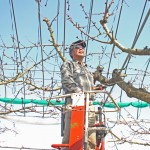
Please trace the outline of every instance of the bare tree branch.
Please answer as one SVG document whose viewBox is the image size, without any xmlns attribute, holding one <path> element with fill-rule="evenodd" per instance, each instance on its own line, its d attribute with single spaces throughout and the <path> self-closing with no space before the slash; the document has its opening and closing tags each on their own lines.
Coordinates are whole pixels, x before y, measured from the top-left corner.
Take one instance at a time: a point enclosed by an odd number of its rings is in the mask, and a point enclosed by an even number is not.
<svg viewBox="0 0 150 150">
<path fill-rule="evenodd" d="M 113 76 L 112 74 L 115 83 L 123 90 L 126 92 L 127 96 L 131 98 L 132 97 L 133 97 L 146 102 L 149 103 L 150 103 L 150 93 L 144 89 L 142 88 L 136 88 L 130 83 L 126 83 L 120 76 L 120 74 L 118 70 L 116 68 L 113 72 Z"/>
<path fill-rule="evenodd" d="M 106 3 L 105 11 L 103 19 L 101 20 L 100 21 L 101 24 L 108 37 L 109 37 L 113 44 L 121 50 L 123 51 L 121 52 L 129 53 L 135 55 L 150 55 L 150 47 L 149 49 L 146 45 L 145 48 L 141 49 L 136 48 L 130 49 L 132 48 L 127 48 L 120 43 L 113 35 L 112 33 L 107 26 L 108 19 L 110 15 L 109 12 L 109 10 L 111 6 L 114 2 L 114 0 L 112 0 L 110 4 L 109 5 Z M 150 8 L 147 15 L 148 17 L 150 13 Z"/>
<path fill-rule="evenodd" d="M 121 73 L 116 69 L 113 71 L 112 78 L 110 79 L 108 79 L 102 75 L 102 72 L 98 70 L 93 73 L 95 82 L 98 81 L 103 84 L 110 86 L 116 84 L 123 90 L 125 91 L 128 97 L 133 97 L 139 99 L 148 103 L 150 103 L 150 93 L 145 90 L 146 89 L 140 88 L 136 88 L 130 83 L 126 83 L 121 77 L 127 76 L 123 74 L 119 74 Z"/>
<path fill-rule="evenodd" d="M 66 59 L 63 55 L 60 49 L 59 48 L 59 47 L 55 39 L 54 35 L 54 31 L 52 29 L 52 23 L 51 25 L 48 19 L 49 18 L 44 18 L 43 21 L 46 22 L 46 23 L 48 27 L 48 29 L 50 33 L 50 35 L 52 39 L 53 44 L 55 48 L 63 62 L 67 61 L 66 60 Z"/>
<path fill-rule="evenodd" d="M 150 55 L 150 48 L 146 47 L 143 49 L 136 49 L 138 48 L 135 49 L 127 48 L 120 44 L 117 40 L 116 38 L 115 40 L 115 38 L 108 28 L 106 23 L 102 20 L 100 22 L 103 27 L 103 28 L 108 36 L 111 40 L 114 45 L 115 43 L 115 46 L 119 48 L 121 50 L 123 51 L 121 52 L 124 52 L 136 55 Z"/>
</svg>

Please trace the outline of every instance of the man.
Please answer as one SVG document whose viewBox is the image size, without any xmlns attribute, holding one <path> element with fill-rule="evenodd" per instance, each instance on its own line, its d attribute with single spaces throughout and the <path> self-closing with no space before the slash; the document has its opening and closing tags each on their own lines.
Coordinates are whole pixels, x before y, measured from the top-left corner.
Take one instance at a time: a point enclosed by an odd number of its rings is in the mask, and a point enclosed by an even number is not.
<svg viewBox="0 0 150 150">
<path fill-rule="evenodd" d="M 96 88 L 93 83 L 94 82 L 93 75 L 87 68 L 87 66 L 83 61 L 85 54 L 84 48 L 86 47 L 86 43 L 84 41 L 80 40 L 76 41 L 77 42 L 72 43 L 69 49 L 69 52 L 72 59 L 72 61 L 68 61 L 64 63 L 61 67 L 61 77 L 62 87 L 65 93 L 65 94 L 72 93 L 78 93 L 86 91 L 96 90 Z M 65 119 L 64 136 L 62 142 L 64 144 L 70 143 L 69 142 L 69 136 L 70 126 L 71 112 L 66 111 L 65 115 Z M 89 150 L 95 150 L 96 138 L 96 137 L 95 133 L 89 133 L 89 143 L 90 147 Z M 73 104 L 71 98 L 66 98 L 66 106 Z M 67 148 L 64 148 L 64 150 L 67 150 Z M 92 113 L 91 116 L 93 115 L 94 116 Z"/>
</svg>

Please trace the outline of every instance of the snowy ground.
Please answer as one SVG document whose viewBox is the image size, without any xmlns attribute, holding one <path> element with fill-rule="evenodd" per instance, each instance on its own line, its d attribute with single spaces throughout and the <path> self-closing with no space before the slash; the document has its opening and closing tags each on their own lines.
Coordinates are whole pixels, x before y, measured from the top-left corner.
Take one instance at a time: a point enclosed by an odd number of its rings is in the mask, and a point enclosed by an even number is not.
<svg viewBox="0 0 150 150">
<path fill-rule="evenodd" d="M 32 148 L 35 150 L 53 149 L 52 147 L 51 149 L 51 144 L 56 143 L 61 143 L 60 126 L 60 121 L 57 121 L 53 119 L 47 119 L 28 117 L 20 117 L 14 116 L 6 119 L 1 119 L 0 124 L 1 122 L 1 127 L 4 126 L 11 130 L 6 131 L 0 135 L 0 149 L 5 150 L 13 150 L 20 149 L 22 150 L 26 148 L 26 149 L 31 150 Z M 117 144 L 117 146 L 112 142 L 107 142 L 112 137 L 109 133 L 106 137 L 106 146 L 106 150 L 128 150 L 139 150 L 143 149 L 145 150 L 149 150 L 149 147 L 136 145 L 126 144 Z M 127 128 L 123 125 L 116 125 L 112 130 L 115 134 L 119 136 L 123 133 L 119 132 L 126 129 Z M 134 141 L 134 136 L 133 139 Z"/>
</svg>

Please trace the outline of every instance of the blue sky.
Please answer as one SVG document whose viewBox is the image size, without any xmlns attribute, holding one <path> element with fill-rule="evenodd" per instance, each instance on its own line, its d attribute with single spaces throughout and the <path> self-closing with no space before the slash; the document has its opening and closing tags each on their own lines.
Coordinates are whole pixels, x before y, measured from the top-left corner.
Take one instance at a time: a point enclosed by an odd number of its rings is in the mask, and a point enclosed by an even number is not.
<svg viewBox="0 0 150 150">
<path fill-rule="evenodd" d="M 21 45 L 28 46 L 33 46 L 33 44 L 38 44 L 40 41 L 39 31 L 38 8 L 37 2 L 34 0 L 13 0 L 14 9 L 17 28 L 18 36 Z M 131 47 L 133 42 L 134 37 L 140 20 L 141 15 L 145 2 L 141 0 L 126 0 L 123 8 L 119 26 L 118 30 L 117 39 L 126 47 Z M 42 44 L 50 44 L 50 36 L 47 27 L 46 23 L 42 21 L 45 16 L 51 21 L 56 16 L 59 8 L 59 15 L 57 19 L 59 21 L 54 21 L 52 26 L 55 34 L 56 39 L 60 45 L 64 43 L 64 0 L 42 0 L 41 3 L 40 12 L 42 32 Z M 12 35 L 16 36 L 15 26 L 12 14 L 11 0 L 0 0 L 0 38 L 3 40 L 0 40 L 0 46 L 4 43 L 7 47 L 17 44 L 16 40 L 13 44 L 11 37 Z M 87 60 L 87 64 L 91 66 L 93 72 L 99 63 L 104 66 L 104 73 L 107 73 L 108 66 L 110 55 L 112 49 L 112 45 L 106 45 L 89 40 L 88 47 L 88 53 L 100 53 L 99 55 L 94 54 L 89 56 Z M 59 68 L 62 62 L 58 57 L 58 55 L 54 56 L 56 53 L 53 47 L 43 47 L 44 52 L 43 55 L 45 59 L 49 55 L 53 56 L 52 58 L 43 63 L 45 68 L 44 76 L 44 84 L 49 86 L 51 83 L 52 76 L 57 82 L 56 87 L 60 82 L 60 76 L 57 72 L 53 74 L 53 70 L 59 71 Z M 129 74 L 133 73 L 135 75 L 128 75 L 126 81 L 130 80 L 132 81 L 135 79 L 134 85 L 139 87 L 141 83 L 143 75 L 141 75 L 146 67 L 149 56 L 134 56 L 131 60 L 127 73 Z M 80 5 L 82 3 L 86 12 L 89 12 L 91 0 L 69 0 L 70 8 L 67 12 L 74 21 L 85 27 L 85 32 L 88 21 L 85 16 Z M 39 48 L 25 49 L 21 49 L 21 56 L 23 57 L 29 52 L 23 63 L 24 69 L 28 68 L 36 62 L 41 61 L 41 51 L 40 46 Z M 87 37 L 83 35 L 81 36 L 80 32 L 66 19 L 65 30 L 65 41 L 66 47 L 68 47 L 72 42 L 77 40 L 77 36 L 81 39 L 87 39 Z M 150 47 L 150 37 L 149 39 L 150 31 L 150 18 L 149 18 L 135 46 L 135 47 L 142 48 L 146 46 Z M 12 61 L 11 57 L 15 58 L 14 49 L 9 48 L 9 49 L 0 47 L 1 54 L 0 56 L 4 64 L 8 63 L 10 65 L 4 65 L 5 68 L 16 68 L 13 61 Z M 115 48 L 115 53 L 121 53 L 113 56 L 110 71 L 111 73 L 114 68 L 120 68 L 123 64 L 127 54 L 122 53 L 119 49 Z M 104 0 L 96 0 L 93 4 L 93 14 L 103 13 L 105 7 Z M 113 28 L 115 31 L 119 12 L 119 8 L 115 13 L 108 21 L 108 27 L 111 28 L 113 24 Z M 6 88 L 8 89 L 7 96 L 12 97 L 16 96 L 18 89 L 19 91 L 20 86 L 16 87 L 12 85 Z M 40 78 L 35 80 L 36 84 L 41 86 L 43 83 L 42 81 L 43 73 L 42 71 L 38 72 L 34 72 L 31 77 Z M 92 21 L 96 22 L 96 26 L 102 29 L 99 22 L 102 18 L 103 15 L 92 15 Z M 121 90 L 115 87 L 116 88 L 112 94 L 115 100 L 118 101 L 120 100 L 120 92 Z M 32 97 L 42 98 L 37 94 L 32 94 L 28 91 L 25 96 L 27 98 L 34 98 Z M 17 71 L 11 71 L 5 70 L 5 75 L 11 77 L 15 75 Z M 128 98 L 124 92 L 123 94 L 122 101 L 137 101 L 133 98 Z M 150 2 L 148 0 L 142 20 L 143 21 L 150 6 Z M 93 36 L 97 35 L 97 31 L 92 26 L 89 33 Z M 146 76 L 144 83 L 149 89 L 150 84 L 149 81 L 149 76 Z M 111 9 L 112 10 L 116 8 L 116 5 L 122 1 L 117 0 L 114 4 Z M 106 46 L 106 53 L 110 53 L 102 55 L 102 45 L 105 49 Z M 148 109 L 142 111 L 143 115 L 141 115 L 141 118 L 148 113 Z M 3 85 L 1 95 L 3 97 L 6 93 Z M 100 37 L 97 39 L 107 41 L 107 38 L 104 39 L 104 36 Z M 65 55 L 69 60 L 68 49 L 67 49 Z M 42 69 L 41 64 L 35 69 Z M 19 92 L 18 97 L 20 97 L 24 94 L 20 93 Z M 8 58 L 3 56 L 4 51 Z M 45 93 L 46 96 L 48 96 L 52 93 Z M 114 24 L 113 21 L 116 14 L 116 18 Z M 64 47 L 60 47 L 62 51 Z M 148 72 L 150 72 L 150 68 L 148 68 Z M 142 70 L 141 72 L 136 71 L 138 70 Z M 40 91 L 40 96 L 43 93 Z M 138 110 L 134 110 L 135 113 Z M 58 8 L 58 3 L 60 5 Z M 108 76 L 111 77 L 111 74 Z M 45 5 L 47 1 L 47 5 Z M 137 78 L 135 77 L 137 74 Z M 137 150 L 137 146 L 135 149 Z"/>
<path fill-rule="evenodd" d="M 15 0 L 13 4 L 14 6 L 15 16 L 19 41 L 26 46 L 31 44 L 30 42 L 37 43 L 39 42 L 38 29 L 39 31 L 38 13 L 37 15 L 38 9 L 37 2 L 33 0 L 28 0 L 24 1 L 24 0 L 19 1 Z M 118 31 L 117 38 L 125 47 L 131 47 L 138 25 L 145 2 L 140 0 L 135 1 L 131 1 L 127 0 L 123 8 Z M 11 6 L 8 1 L 0 1 L 0 12 L 1 23 L 0 34 L 2 38 L 7 45 L 12 45 L 10 35 L 15 35 L 14 24 L 12 30 L 13 19 L 10 12 Z M 46 1 L 42 0 L 41 5 L 41 15 L 42 35 L 42 40 L 43 44 L 49 44 L 50 37 L 47 29 L 47 25 L 42 20 L 45 16 L 46 17 L 51 20 L 56 16 L 58 9 L 58 1 L 48 1 L 45 7 Z M 82 26 L 86 26 L 88 22 L 80 6 L 81 2 L 84 5 L 85 11 L 89 12 L 90 4 L 90 0 L 86 1 L 82 0 L 77 0 L 75 1 L 69 1 L 70 9 L 67 13 L 73 18 L 74 22 L 78 22 Z M 53 24 L 53 28 L 55 32 L 55 37 L 58 38 L 58 43 L 61 44 L 64 42 L 64 2 L 60 1 L 59 13 L 58 20 L 58 27 L 56 20 Z M 66 46 L 70 44 L 75 41 L 77 36 L 84 39 L 87 37 L 83 36 L 82 38 L 80 32 L 76 30 L 76 28 L 68 21 L 66 21 L 66 30 L 65 37 Z M 138 41 L 135 47 L 142 48 L 150 43 L 148 36 L 150 18 L 148 20 Z M 93 14 L 104 13 L 104 1 L 94 1 L 93 8 Z M 89 53 L 94 52 L 101 51 L 101 46 L 105 46 L 102 43 L 92 42 L 90 39 L 88 50 Z M 115 15 L 110 17 L 108 25 L 110 29 L 113 25 L 115 30 L 116 23 L 117 23 L 118 13 L 116 13 L 116 21 L 112 23 Z M 102 15 L 99 16 L 95 15 L 91 17 L 98 27 L 100 27 L 99 21 L 102 17 Z M 91 27 L 91 32 L 90 32 L 93 36 L 97 34 L 94 28 Z M 119 63 L 119 67 L 123 64 L 124 58 L 118 62 L 114 61 L 114 63 Z M 146 14 L 149 7 L 149 1 L 144 13 L 143 19 Z M 106 51 L 110 52 L 112 46 L 107 45 L 107 49 Z M 107 58 L 102 60 L 102 66 L 107 62 Z M 118 2 L 118 0 L 112 7 L 113 10 Z M 126 56 L 126 54 L 119 57 L 121 58 Z M 116 52 L 120 52 L 120 50 L 116 49 Z M 66 56 L 69 60 L 70 59 L 67 54 Z M 93 62 L 89 62 L 90 64 Z"/>
</svg>

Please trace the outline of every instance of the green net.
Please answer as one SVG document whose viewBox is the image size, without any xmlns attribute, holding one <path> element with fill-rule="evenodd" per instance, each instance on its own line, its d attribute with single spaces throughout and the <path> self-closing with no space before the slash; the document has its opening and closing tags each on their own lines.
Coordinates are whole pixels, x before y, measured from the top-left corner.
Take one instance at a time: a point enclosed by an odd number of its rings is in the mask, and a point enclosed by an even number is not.
<svg viewBox="0 0 150 150">
<path fill-rule="evenodd" d="M 43 100 L 29 99 L 25 99 L 21 98 L 23 99 L 15 98 L 0 98 L 0 101 L 5 103 L 16 104 L 27 104 L 31 103 L 39 105 L 47 106 L 54 105 L 64 105 L 65 103 L 65 101 L 64 100 L 58 101 L 60 100 Z M 150 105 L 150 104 L 149 104 L 145 102 L 118 102 L 117 104 L 120 108 L 129 107 L 127 106 L 132 106 L 138 108 L 142 108 L 149 107 Z M 114 103 L 106 103 L 103 105 L 102 102 L 95 101 L 94 103 L 93 101 L 93 105 L 102 105 L 105 107 L 110 108 L 114 108 L 116 107 Z"/>
</svg>

